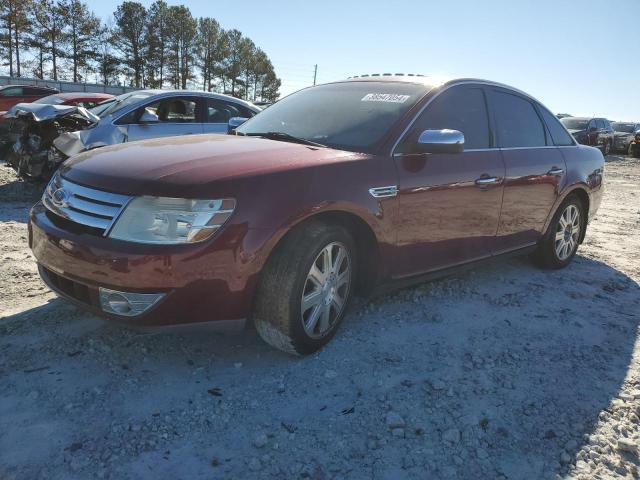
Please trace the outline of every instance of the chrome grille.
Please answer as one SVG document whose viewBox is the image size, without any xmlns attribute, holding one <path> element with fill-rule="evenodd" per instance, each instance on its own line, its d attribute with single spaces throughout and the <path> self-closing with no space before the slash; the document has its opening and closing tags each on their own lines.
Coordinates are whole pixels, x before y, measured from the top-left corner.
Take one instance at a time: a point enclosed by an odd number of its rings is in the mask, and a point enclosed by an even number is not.
<svg viewBox="0 0 640 480">
<path fill-rule="evenodd" d="M 63 178 L 60 174 L 56 173 L 47 186 L 42 198 L 43 203 L 52 213 L 78 224 L 101 230 L 103 234 L 107 233 L 115 220 L 132 197 L 126 195 L 116 194 L 78 185 Z"/>
</svg>

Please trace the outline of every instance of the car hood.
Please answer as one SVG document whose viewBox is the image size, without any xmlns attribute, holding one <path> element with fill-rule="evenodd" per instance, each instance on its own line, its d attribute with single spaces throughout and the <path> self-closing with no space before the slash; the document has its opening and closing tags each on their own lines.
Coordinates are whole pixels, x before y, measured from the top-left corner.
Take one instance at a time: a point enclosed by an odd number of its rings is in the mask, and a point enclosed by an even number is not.
<svg viewBox="0 0 640 480">
<path fill-rule="evenodd" d="M 632 133 L 624 132 L 614 132 L 614 136 L 617 137 L 631 137 L 635 134 Z"/>
<path fill-rule="evenodd" d="M 64 177 L 81 184 L 117 193 L 144 195 L 170 195 L 174 192 L 184 192 L 187 187 L 195 194 L 205 186 L 220 180 L 230 180 L 309 167 L 335 162 L 354 160 L 367 155 L 344 151 L 252 137 L 230 135 L 209 134 L 162 138 L 115 145 L 81 153 L 63 164 L 61 172 Z"/>
<path fill-rule="evenodd" d="M 573 135 L 583 133 L 587 132 L 586 131 L 582 129 L 568 129 L 569 132 Z"/>
<path fill-rule="evenodd" d="M 28 103 L 19 103 L 6 112 L 5 117 L 16 117 L 24 115 L 31 116 L 37 122 L 39 122 L 69 115 L 78 115 L 93 123 L 99 122 L 100 118 L 90 112 L 86 108 L 70 105 L 56 105 Z"/>
</svg>

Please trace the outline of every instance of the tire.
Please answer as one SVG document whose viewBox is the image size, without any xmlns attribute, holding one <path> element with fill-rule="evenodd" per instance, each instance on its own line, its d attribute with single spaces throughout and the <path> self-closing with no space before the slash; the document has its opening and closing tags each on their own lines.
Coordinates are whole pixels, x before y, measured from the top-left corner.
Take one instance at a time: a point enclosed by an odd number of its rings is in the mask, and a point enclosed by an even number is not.
<svg viewBox="0 0 640 480">
<path fill-rule="evenodd" d="M 550 269 L 560 269 L 565 267 L 573 260 L 582 237 L 586 226 L 586 214 L 584 206 L 578 197 L 571 194 L 561 205 L 556 212 L 545 234 L 533 255 L 533 259 L 540 267 Z M 563 226 L 569 219 L 571 228 Z M 577 212 L 577 220 L 573 220 L 573 212 Z M 558 238 L 562 232 L 564 237 Z"/>
<path fill-rule="evenodd" d="M 354 240 L 350 233 L 341 226 L 313 222 L 298 227 L 288 234 L 269 259 L 261 275 L 253 315 L 253 320 L 257 331 L 264 341 L 274 347 L 291 354 L 304 355 L 317 351 L 333 337 L 343 318 L 355 285 L 357 259 Z M 307 299 L 303 307 L 303 294 Z"/>
<path fill-rule="evenodd" d="M 606 157 L 608 155 L 612 152 L 611 151 L 612 142 L 605 142 L 604 148 L 604 152 L 603 152 Z"/>
</svg>

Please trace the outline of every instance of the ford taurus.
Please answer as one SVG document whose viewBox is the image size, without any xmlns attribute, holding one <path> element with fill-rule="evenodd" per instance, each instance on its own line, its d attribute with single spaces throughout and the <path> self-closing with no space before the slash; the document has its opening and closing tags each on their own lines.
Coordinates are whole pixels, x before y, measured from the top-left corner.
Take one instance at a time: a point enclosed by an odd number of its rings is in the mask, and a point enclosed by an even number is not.
<svg viewBox="0 0 640 480">
<path fill-rule="evenodd" d="M 195 135 L 139 141 L 82 153 L 67 161 L 49 183 L 41 201 L 30 212 L 29 240 L 43 279 L 56 293 L 98 314 L 136 325 L 162 325 L 192 322 L 252 320 L 266 342 L 290 353 L 306 354 L 321 348 L 335 333 L 353 294 L 440 276 L 465 265 L 503 255 L 528 253 L 544 268 L 563 268 L 571 262 L 601 201 L 604 159 L 600 150 L 578 144 L 553 114 L 535 99 L 518 90 L 494 82 L 469 79 L 443 81 L 419 76 L 368 76 L 312 87 L 286 97 L 239 127 L 234 135 Z"/>
</svg>

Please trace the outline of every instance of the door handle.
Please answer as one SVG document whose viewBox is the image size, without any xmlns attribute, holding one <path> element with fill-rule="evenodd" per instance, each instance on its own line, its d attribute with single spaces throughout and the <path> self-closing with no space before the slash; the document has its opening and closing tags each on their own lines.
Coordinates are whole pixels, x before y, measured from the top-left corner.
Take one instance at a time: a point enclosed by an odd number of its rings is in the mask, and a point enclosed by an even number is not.
<svg viewBox="0 0 640 480">
<path fill-rule="evenodd" d="M 564 173 L 564 169 L 558 168 L 559 167 L 554 167 L 546 173 L 548 174 L 546 175 L 561 175 Z"/>
<path fill-rule="evenodd" d="M 485 186 L 494 184 L 499 183 L 500 180 L 496 177 L 490 177 L 486 176 L 488 177 L 481 177 L 475 180 L 475 184 L 479 186 Z"/>
</svg>

